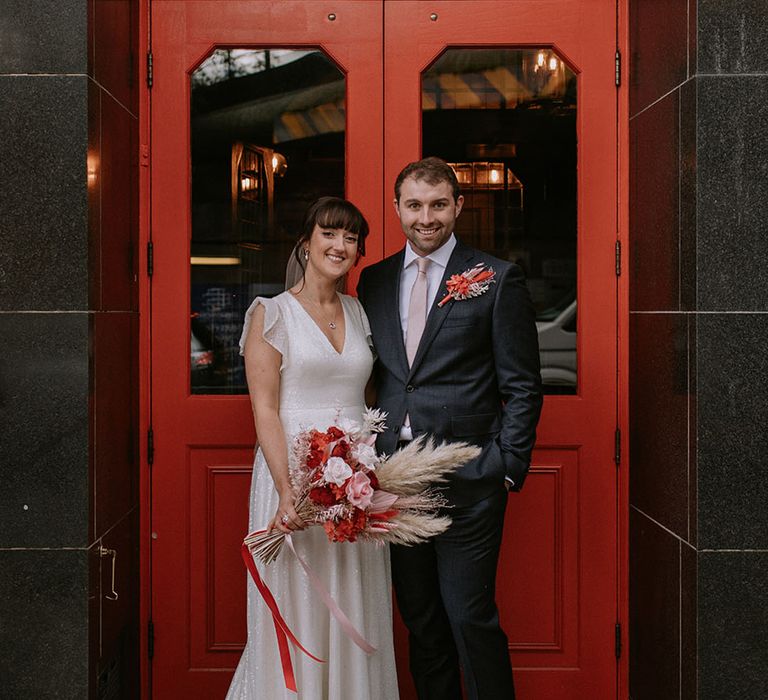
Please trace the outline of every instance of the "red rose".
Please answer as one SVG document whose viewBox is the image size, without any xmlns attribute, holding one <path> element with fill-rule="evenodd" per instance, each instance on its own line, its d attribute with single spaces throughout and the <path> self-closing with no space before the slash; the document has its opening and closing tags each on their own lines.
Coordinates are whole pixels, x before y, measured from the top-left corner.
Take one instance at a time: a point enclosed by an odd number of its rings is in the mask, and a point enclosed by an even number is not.
<svg viewBox="0 0 768 700">
<path fill-rule="evenodd" d="M 317 487 L 311 489 L 309 493 L 309 498 L 314 502 L 323 506 L 333 506 L 337 501 L 337 499 L 332 490 L 332 489 L 327 486 Z"/>
<path fill-rule="evenodd" d="M 323 454 L 321 451 L 314 450 L 310 450 L 309 454 L 308 454 L 306 463 L 307 467 L 312 468 L 318 467 L 322 464 Z"/>
<path fill-rule="evenodd" d="M 334 447 L 330 455 L 333 456 L 344 458 L 346 457 L 349 450 L 349 446 L 347 442 L 343 440 L 339 440 Z"/>
<path fill-rule="evenodd" d="M 344 433 L 338 428 L 332 425 L 327 431 L 327 436 L 329 437 L 329 441 L 333 440 L 337 440 L 343 437 Z"/>
</svg>

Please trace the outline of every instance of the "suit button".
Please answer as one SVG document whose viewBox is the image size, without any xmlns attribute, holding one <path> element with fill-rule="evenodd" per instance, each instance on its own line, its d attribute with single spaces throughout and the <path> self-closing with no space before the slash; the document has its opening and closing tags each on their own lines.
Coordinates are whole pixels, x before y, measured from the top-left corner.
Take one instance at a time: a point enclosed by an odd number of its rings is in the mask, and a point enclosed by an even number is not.
<svg viewBox="0 0 768 700">
<path fill-rule="evenodd" d="M 409 385 L 406 386 L 406 391 L 409 393 L 413 392 L 415 389 L 415 387 L 414 386 L 409 384 Z"/>
</svg>

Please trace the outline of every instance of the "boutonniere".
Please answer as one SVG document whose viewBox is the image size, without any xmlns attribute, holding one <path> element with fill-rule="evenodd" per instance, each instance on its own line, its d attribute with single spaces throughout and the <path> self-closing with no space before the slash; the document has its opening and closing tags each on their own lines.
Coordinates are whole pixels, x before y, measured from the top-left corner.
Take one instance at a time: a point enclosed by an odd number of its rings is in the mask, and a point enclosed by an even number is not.
<svg viewBox="0 0 768 700">
<path fill-rule="evenodd" d="M 447 293 L 444 297 L 438 304 L 440 308 L 451 299 L 459 300 L 463 300 L 479 296 L 487 291 L 491 283 L 495 283 L 495 271 L 489 267 L 487 269 L 484 263 L 478 263 L 476 266 L 459 274 L 455 274 L 450 277 L 446 284 Z"/>
</svg>

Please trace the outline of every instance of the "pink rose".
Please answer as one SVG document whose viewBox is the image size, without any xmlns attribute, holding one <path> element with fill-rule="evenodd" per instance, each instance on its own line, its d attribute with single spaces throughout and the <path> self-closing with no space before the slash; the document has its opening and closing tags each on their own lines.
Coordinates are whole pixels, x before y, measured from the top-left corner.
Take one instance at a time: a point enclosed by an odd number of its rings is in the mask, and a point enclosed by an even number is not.
<svg viewBox="0 0 768 700">
<path fill-rule="evenodd" d="M 370 505 L 374 491 L 371 485 L 370 480 L 365 473 L 358 471 L 353 474 L 346 486 L 346 494 L 348 499 L 351 504 L 361 509 L 367 509 Z"/>
</svg>

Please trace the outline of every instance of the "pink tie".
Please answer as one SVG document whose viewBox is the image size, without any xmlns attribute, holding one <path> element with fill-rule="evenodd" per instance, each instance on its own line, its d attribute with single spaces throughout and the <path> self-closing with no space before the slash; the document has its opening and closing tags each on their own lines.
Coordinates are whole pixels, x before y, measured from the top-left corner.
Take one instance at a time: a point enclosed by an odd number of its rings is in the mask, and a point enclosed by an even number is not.
<svg viewBox="0 0 768 700">
<path fill-rule="evenodd" d="M 417 277 L 413 285 L 409 303 L 406 333 L 406 351 L 409 367 L 413 362 L 426 324 L 427 312 L 427 269 L 430 262 L 429 258 L 419 257 L 416 260 L 418 267 Z"/>
</svg>

